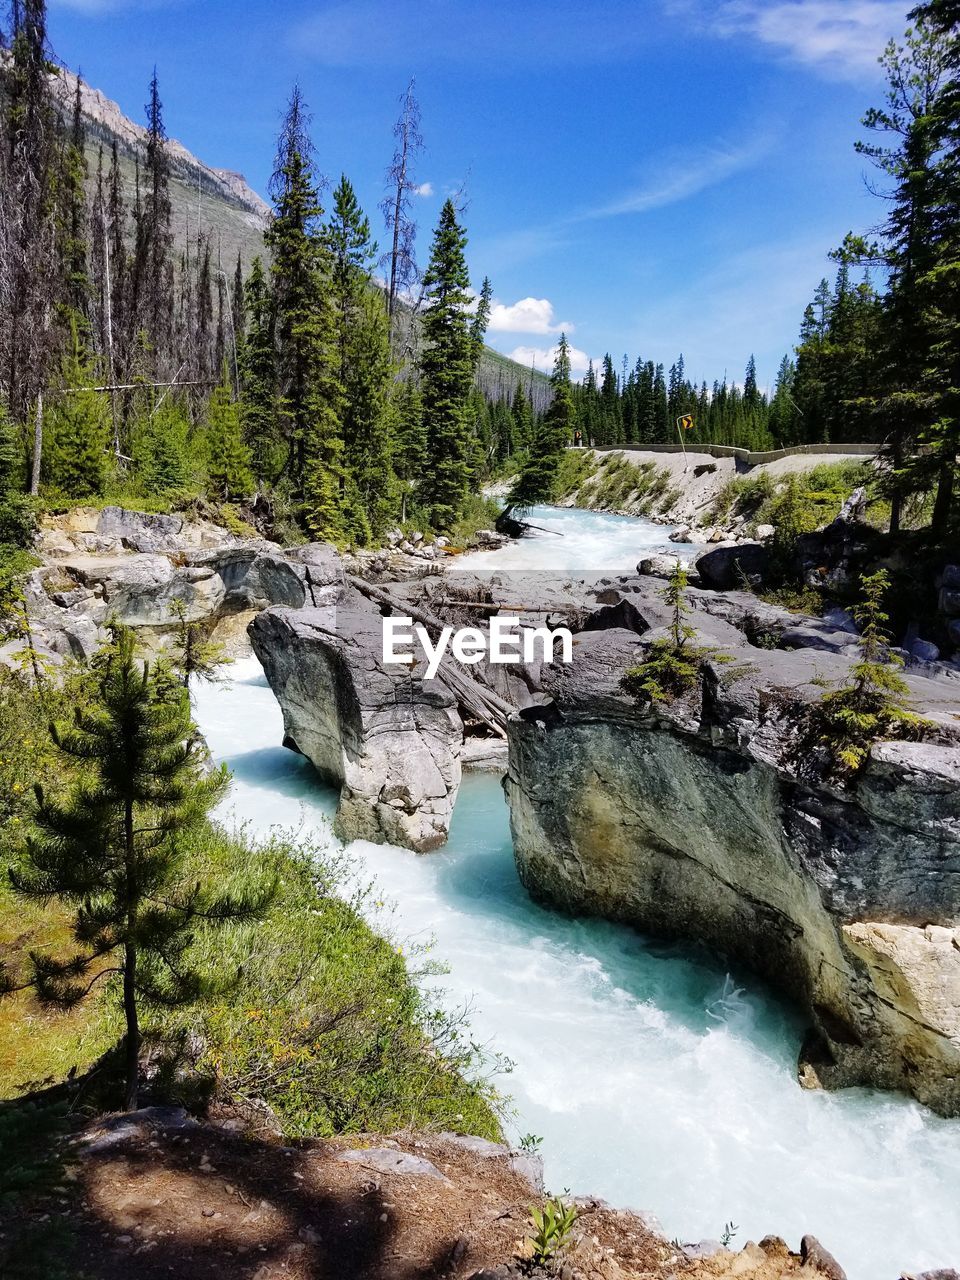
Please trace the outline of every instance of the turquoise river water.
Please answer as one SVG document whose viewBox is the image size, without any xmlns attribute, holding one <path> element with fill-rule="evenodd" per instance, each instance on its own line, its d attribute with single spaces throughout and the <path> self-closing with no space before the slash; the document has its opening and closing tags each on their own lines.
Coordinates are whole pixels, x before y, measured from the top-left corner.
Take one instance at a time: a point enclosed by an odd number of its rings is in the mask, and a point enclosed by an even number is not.
<svg viewBox="0 0 960 1280">
<path fill-rule="evenodd" d="M 446 977 L 432 980 L 454 1007 L 468 1001 L 473 1034 L 513 1060 L 514 1070 L 500 1082 L 513 1101 L 512 1134 L 542 1134 L 548 1185 L 654 1213 L 670 1238 L 716 1238 L 727 1221 L 738 1225 L 737 1244 L 775 1232 L 796 1246 L 802 1233 L 813 1232 L 839 1258 L 851 1280 L 896 1280 L 902 1272 L 960 1264 L 960 1121 L 944 1121 L 906 1098 L 859 1089 L 832 1094 L 800 1090 L 794 1070 L 803 1027 L 794 1013 L 747 974 L 729 975 L 723 963 L 685 948 L 656 943 L 623 926 L 559 917 L 530 902 L 515 873 L 505 802 L 497 777 L 473 774 L 464 779 L 447 848 L 430 856 L 357 841 L 353 848 L 361 872 L 378 883 L 376 921 L 401 942 L 433 943 L 433 956 L 450 967 Z M 200 688 L 197 718 L 215 756 L 229 764 L 235 779 L 223 812 L 261 833 L 273 827 L 326 829 L 336 798 L 303 758 L 282 748 L 281 714 L 255 659 L 236 663 L 229 683 Z M 641 520 L 544 509 L 531 518 L 565 537 L 541 533 L 499 551 L 463 558 L 463 567 L 505 570 L 632 569 L 641 554 L 670 548 L 663 528 Z"/>
</svg>

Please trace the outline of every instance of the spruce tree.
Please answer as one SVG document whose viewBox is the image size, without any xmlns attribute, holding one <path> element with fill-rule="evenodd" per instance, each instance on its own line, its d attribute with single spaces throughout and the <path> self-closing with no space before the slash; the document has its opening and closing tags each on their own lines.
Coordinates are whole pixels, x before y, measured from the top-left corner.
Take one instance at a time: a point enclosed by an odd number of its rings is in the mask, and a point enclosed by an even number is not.
<svg viewBox="0 0 960 1280">
<path fill-rule="evenodd" d="M 47 485 L 56 492 L 69 498 L 82 499 L 100 495 L 104 490 L 108 469 L 109 423 L 109 401 L 104 393 L 90 389 L 95 385 L 94 368 L 81 343 L 75 317 L 72 322 L 70 347 L 63 358 L 61 369 L 62 388 L 49 402 L 45 430 L 46 443 L 43 461 L 43 476 Z"/>
<path fill-rule="evenodd" d="M 241 412 L 245 442 L 250 450 L 254 472 L 259 482 L 275 482 L 284 466 L 286 457 L 279 418 L 277 354 L 274 338 L 274 324 L 269 286 L 263 271 L 262 261 L 259 256 L 254 259 L 249 277 L 244 286 L 244 302 L 248 319 L 240 359 L 241 387 Z"/>
<path fill-rule="evenodd" d="M 223 380 L 211 396 L 207 411 L 206 445 L 208 458 L 207 475 L 211 496 L 223 501 L 234 501 L 252 494 L 256 485 L 250 468 L 250 452 L 243 440 L 239 405 L 233 399 L 228 372 L 225 367 Z"/>
<path fill-rule="evenodd" d="M 408 516 L 408 504 L 416 481 L 421 477 L 427 453 L 427 437 L 423 421 L 422 400 L 418 386 L 412 379 L 395 384 L 390 404 L 391 442 L 392 469 L 400 484 L 400 518 L 404 523 Z"/>
<path fill-rule="evenodd" d="M 54 1007 L 73 1008 L 101 981 L 116 973 L 121 977 L 125 1056 L 124 1107 L 137 1108 L 141 1010 L 145 1004 L 170 1008 L 194 1002 L 211 991 L 210 981 L 191 964 L 190 945 L 201 923 L 209 925 L 256 917 L 265 907 L 270 892 L 254 888 L 238 894 L 202 886 L 191 871 L 190 843 L 228 783 L 225 769 L 208 772 L 198 747 L 186 689 L 165 666 L 141 666 L 136 659 L 132 632 L 118 628 L 96 661 L 96 699 L 77 711 L 73 725 L 53 727 L 54 742 L 75 772 L 75 781 L 53 797 L 37 786 L 32 826 L 22 864 L 10 872 L 14 890 L 26 898 L 58 901 L 71 910 L 75 951 L 64 959 L 36 950 L 28 958 L 28 980 L 42 1002 Z M 19 984 L 8 972 L 4 984 L 7 990 Z"/>
<path fill-rule="evenodd" d="M 572 443 L 576 420 L 576 415 L 571 384 L 569 347 L 565 334 L 561 334 L 555 358 L 551 382 L 553 397 L 550 406 L 535 431 L 528 460 L 518 475 L 509 493 L 508 502 L 510 506 L 522 510 L 539 503 L 549 502 L 554 497 L 560 464 L 565 448 Z"/>
<path fill-rule="evenodd" d="M 308 116 L 298 87 L 294 89 L 282 127 L 275 170 L 271 182 L 275 213 L 265 238 L 272 257 L 271 270 L 280 411 L 289 448 L 287 468 L 303 499 L 303 518 L 313 536 L 340 544 L 364 537 L 362 513 L 348 490 L 348 479 L 344 467 L 341 427 L 343 390 L 336 375 L 333 320 L 327 282 L 332 267 L 320 224 L 322 214 L 308 131 Z"/>
<path fill-rule="evenodd" d="M 432 527 L 438 530 L 448 529 L 460 516 L 467 494 L 469 471 L 469 442 L 466 413 L 473 376 L 474 345 L 469 326 L 469 278 L 465 256 L 466 237 L 460 225 L 452 199 L 445 201 L 434 236 L 428 268 L 424 276 L 423 352 L 420 363 L 424 423 L 427 434 L 427 465 L 419 487 L 419 495 Z"/>
<path fill-rule="evenodd" d="M 342 434 L 345 448 L 344 463 L 350 485 L 373 536 L 381 535 L 393 512 L 396 487 L 390 461 L 388 402 L 393 370 L 390 352 L 389 325 L 370 275 L 376 256 L 376 245 L 371 239 L 369 222 L 361 210 L 349 180 L 343 175 L 334 195 L 333 208 L 325 233 L 332 262 L 330 288 L 338 365 L 336 373 L 342 393 Z"/>
<path fill-rule="evenodd" d="M 493 290 L 489 277 L 484 277 L 477 300 L 476 309 L 470 326 L 470 330 L 473 347 L 474 371 L 478 369 L 483 352 L 485 335 L 489 322 L 491 313 Z"/>
</svg>

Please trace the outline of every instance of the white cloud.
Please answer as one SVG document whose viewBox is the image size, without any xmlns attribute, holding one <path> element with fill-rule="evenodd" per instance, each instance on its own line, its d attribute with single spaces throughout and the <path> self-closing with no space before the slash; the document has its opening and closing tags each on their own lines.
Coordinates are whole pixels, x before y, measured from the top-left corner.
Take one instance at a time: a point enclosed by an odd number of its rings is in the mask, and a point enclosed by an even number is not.
<svg viewBox="0 0 960 1280">
<path fill-rule="evenodd" d="M 434 185 L 428 181 L 418 185 L 414 189 L 414 194 L 417 196 L 426 198 L 432 196 L 434 193 Z"/>
<path fill-rule="evenodd" d="M 558 347 L 554 346 L 548 349 L 529 346 L 518 346 L 508 353 L 509 358 L 526 367 L 535 366 L 538 371 L 548 373 L 552 372 Z M 580 349 L 570 346 L 569 353 L 572 373 L 575 378 L 581 376 L 586 372 L 590 357 Z"/>
<path fill-rule="evenodd" d="M 677 14 L 690 17 L 714 34 L 727 38 L 746 37 L 775 50 L 791 60 L 843 78 L 860 78 L 877 71 L 877 59 L 889 39 L 902 33 L 910 5 L 902 0 L 722 0 L 705 3 L 701 0 L 667 0 L 667 8 Z"/>
<path fill-rule="evenodd" d="M 564 331 L 568 333 L 574 331 L 574 325 L 568 322 L 556 322 L 552 303 L 545 298 L 526 297 L 510 305 L 496 303 L 492 308 L 488 327 L 491 332 L 501 332 L 540 335 L 558 334 Z"/>
</svg>

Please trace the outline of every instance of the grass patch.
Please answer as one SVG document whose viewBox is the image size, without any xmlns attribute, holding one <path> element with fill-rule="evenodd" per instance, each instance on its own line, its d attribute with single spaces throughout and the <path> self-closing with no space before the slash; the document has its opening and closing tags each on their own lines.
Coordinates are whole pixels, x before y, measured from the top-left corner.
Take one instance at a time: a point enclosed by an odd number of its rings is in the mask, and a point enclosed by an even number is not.
<svg viewBox="0 0 960 1280">
<path fill-rule="evenodd" d="M 581 477 L 574 472 L 571 482 L 564 491 L 564 496 L 572 496 L 575 506 L 584 509 L 618 512 L 625 511 L 637 515 L 665 514 L 681 495 L 681 490 L 671 483 L 671 474 L 667 468 L 659 468 L 651 461 L 635 463 L 626 458 L 622 451 L 614 451 L 594 460 L 589 470 L 584 466 Z"/>
<path fill-rule="evenodd" d="M 169 1067 L 190 1058 L 186 1076 L 167 1070 L 168 1095 L 191 1101 L 215 1088 L 225 1095 L 266 1101 L 290 1134 L 327 1136 L 342 1131 L 391 1130 L 403 1127 L 450 1129 L 498 1139 L 504 1104 L 489 1077 L 504 1065 L 472 1042 L 462 1017 L 444 1012 L 422 984 L 432 971 L 427 957 L 375 932 L 360 913 L 368 891 L 355 890 L 352 868 L 339 854 L 279 837 L 261 846 L 210 823 L 190 847 L 191 873 L 201 883 L 225 884 L 245 874 L 277 877 L 279 894 L 263 921 L 212 928 L 198 925 L 186 962 L 235 980 L 227 993 L 174 1013 L 148 1010 L 143 1028 Z M 67 719 L 90 695 L 89 674 L 80 663 L 67 663 L 57 680 L 35 690 L 20 674 L 0 667 L 0 954 L 14 963 L 31 947 L 59 957 L 70 950 L 69 915 L 55 906 L 22 901 L 14 895 L 4 869 L 18 858 L 29 815 L 34 780 L 53 790 L 63 782 L 64 757 L 50 743 L 47 722 Z M 42 1009 L 29 991 L 0 999 L 0 1097 L 12 1098 L 37 1085 L 62 1080 L 74 1066 L 80 1074 L 118 1041 L 121 1030 L 113 977 L 102 990 L 66 1014 Z"/>
<path fill-rule="evenodd" d="M 728 481 L 715 497 L 711 515 L 714 522 L 745 518 L 749 533 L 759 524 L 776 524 L 786 497 L 796 510 L 798 523 L 804 526 L 798 532 L 809 532 L 835 519 L 847 498 L 862 485 L 867 491 L 867 520 L 880 527 L 889 516 L 889 504 L 877 493 L 877 473 L 868 462 L 821 463 L 809 470 L 780 476 L 760 472 Z"/>
<path fill-rule="evenodd" d="M 483 1073 L 492 1063 L 471 1039 L 460 1018 L 442 1012 L 411 978 L 403 945 L 374 933 L 359 911 L 370 889 L 352 891 L 350 862 L 321 848 L 278 837 L 257 848 L 243 838 L 214 829 L 198 856 L 198 874 L 228 879 L 253 858 L 280 881 L 281 892 L 264 922 L 221 928 L 197 939 L 195 959 L 204 967 L 227 974 L 240 970 L 240 980 L 227 997 L 213 1004 L 194 1006 L 161 1025 L 168 1042 L 177 1033 L 204 1045 L 195 1065 L 216 1078 L 227 1095 L 265 1100 L 280 1118 L 286 1133 L 300 1136 L 413 1128 L 448 1129 L 498 1138 L 501 1101 Z M 410 959 L 421 963 L 425 958 L 414 951 Z"/>
</svg>

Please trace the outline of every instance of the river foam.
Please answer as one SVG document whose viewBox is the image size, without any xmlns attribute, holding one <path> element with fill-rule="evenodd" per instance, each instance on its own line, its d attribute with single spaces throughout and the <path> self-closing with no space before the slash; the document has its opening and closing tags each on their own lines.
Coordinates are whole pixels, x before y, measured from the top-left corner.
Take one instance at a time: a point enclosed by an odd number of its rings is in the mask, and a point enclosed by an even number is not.
<svg viewBox="0 0 960 1280">
<path fill-rule="evenodd" d="M 729 975 L 723 965 L 688 949 L 657 944 L 620 925 L 562 918 L 531 903 L 515 875 L 503 792 L 493 776 L 466 776 L 447 848 L 430 856 L 359 842 L 352 848 L 396 910 L 378 920 L 402 940 L 434 941 L 433 955 L 450 966 L 441 986 L 451 1005 L 470 1002 L 473 1034 L 513 1059 L 516 1068 L 501 1082 L 517 1109 L 512 1132 L 542 1134 L 548 1184 L 654 1212 L 671 1238 L 717 1237 L 726 1222 L 738 1224 L 737 1243 L 775 1231 L 794 1243 L 811 1231 L 841 1260 L 851 1280 L 895 1280 L 902 1272 L 958 1264 L 960 1251 L 960 1122 L 942 1120 L 909 1099 L 860 1089 L 833 1094 L 801 1091 L 795 1078 L 801 1027 L 794 1015 L 747 974 Z M 224 808 L 256 831 L 326 824 L 336 801 L 305 760 L 283 749 L 280 711 L 254 659 L 237 663 L 229 683 L 199 689 L 197 717 L 216 758 L 230 764 L 235 782 Z M 662 544 L 665 530 L 633 520 L 625 552 L 618 518 L 560 511 L 545 518 L 575 524 L 581 562 L 562 567 L 623 569 Z M 557 568 L 556 553 L 540 545 L 543 564 L 502 564 L 515 547 L 488 557 L 486 567 Z"/>
</svg>

